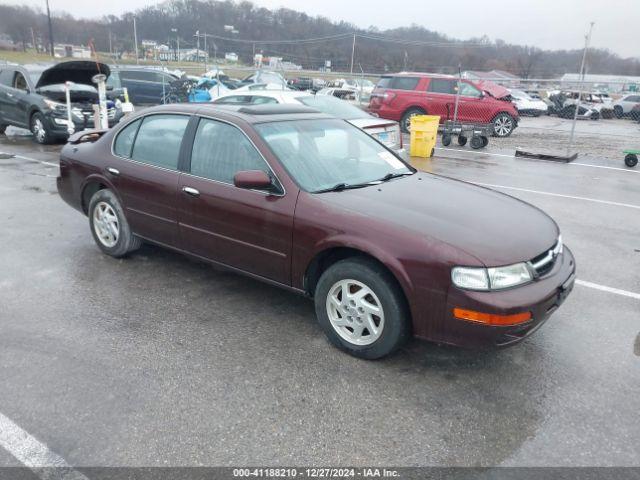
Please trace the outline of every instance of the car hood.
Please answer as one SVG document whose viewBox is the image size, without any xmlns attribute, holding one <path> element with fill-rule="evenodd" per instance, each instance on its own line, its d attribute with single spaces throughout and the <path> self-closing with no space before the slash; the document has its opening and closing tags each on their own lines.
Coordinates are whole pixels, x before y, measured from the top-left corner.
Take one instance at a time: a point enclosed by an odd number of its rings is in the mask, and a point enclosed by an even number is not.
<svg viewBox="0 0 640 480">
<path fill-rule="evenodd" d="M 510 91 L 504 87 L 490 81 L 479 81 L 475 83 L 484 91 L 493 97 L 497 99 L 507 99 L 510 95 Z"/>
<path fill-rule="evenodd" d="M 69 61 L 56 64 L 42 72 L 37 84 L 36 89 L 49 85 L 62 84 L 68 81 L 91 86 L 95 86 L 91 78 L 98 73 L 102 73 L 109 77 L 110 71 L 108 65 L 99 62 L 91 61 Z"/>
<path fill-rule="evenodd" d="M 556 242 L 559 232 L 557 225 L 547 214 L 535 207 L 508 195 L 467 183 L 418 171 L 413 176 L 396 179 L 377 186 L 319 194 L 323 199 L 337 208 L 368 217 L 414 234 L 446 243 L 476 258 L 486 266 L 500 266 L 530 260 L 551 247 Z"/>
</svg>

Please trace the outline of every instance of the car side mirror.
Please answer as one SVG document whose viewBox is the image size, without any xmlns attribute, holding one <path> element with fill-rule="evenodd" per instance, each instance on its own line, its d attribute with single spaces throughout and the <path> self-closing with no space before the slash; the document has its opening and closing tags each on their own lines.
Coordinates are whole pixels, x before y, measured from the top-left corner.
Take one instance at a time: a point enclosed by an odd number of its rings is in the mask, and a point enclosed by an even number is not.
<svg viewBox="0 0 640 480">
<path fill-rule="evenodd" d="M 246 189 L 251 189 L 272 191 L 277 190 L 272 179 L 266 172 L 257 170 L 238 171 L 234 176 L 234 185 L 239 188 Z"/>
</svg>

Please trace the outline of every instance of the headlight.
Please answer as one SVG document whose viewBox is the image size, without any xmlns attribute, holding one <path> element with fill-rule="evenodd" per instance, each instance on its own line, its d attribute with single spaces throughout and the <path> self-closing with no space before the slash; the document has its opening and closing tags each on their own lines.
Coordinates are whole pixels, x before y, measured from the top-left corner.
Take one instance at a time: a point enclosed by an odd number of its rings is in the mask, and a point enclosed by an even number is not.
<svg viewBox="0 0 640 480">
<path fill-rule="evenodd" d="M 507 288 L 523 284 L 532 280 L 532 275 L 526 263 L 519 263 L 517 264 L 500 267 L 485 268 L 481 267 L 454 267 L 452 270 L 452 282 L 458 287 L 473 290 L 495 290 Z"/>
<path fill-rule="evenodd" d="M 458 267 L 454 267 L 452 270 L 452 280 L 455 285 L 461 288 L 476 290 L 489 290 L 489 281 L 486 268 Z"/>
<path fill-rule="evenodd" d="M 45 104 L 51 109 L 53 110 L 62 111 L 66 111 L 66 105 L 63 103 L 56 102 L 48 99 L 44 99 Z"/>
<path fill-rule="evenodd" d="M 526 283 L 533 279 L 529 269 L 525 263 L 519 263 L 513 265 L 488 269 L 489 282 L 492 289 L 497 289 L 506 288 Z"/>
</svg>

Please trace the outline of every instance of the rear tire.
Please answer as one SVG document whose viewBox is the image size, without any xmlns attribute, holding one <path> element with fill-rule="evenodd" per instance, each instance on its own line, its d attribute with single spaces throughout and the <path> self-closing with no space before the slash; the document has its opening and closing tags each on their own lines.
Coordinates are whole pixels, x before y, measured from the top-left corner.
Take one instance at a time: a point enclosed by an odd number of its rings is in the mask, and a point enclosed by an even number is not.
<svg viewBox="0 0 640 480">
<path fill-rule="evenodd" d="M 142 245 L 142 240 L 134 235 L 131 231 L 121 206 L 115 194 L 110 189 L 103 189 L 97 191 L 91 199 L 89 206 L 88 213 L 91 232 L 96 243 L 103 253 L 116 258 L 120 258 L 137 249 Z"/>
<path fill-rule="evenodd" d="M 616 105 L 614 108 L 614 114 L 616 118 L 622 118 L 624 114 L 623 107 L 619 105 Z"/>
<path fill-rule="evenodd" d="M 354 356 L 366 359 L 377 359 L 391 354 L 406 342 L 410 336 L 410 320 L 409 311 L 403 294 L 395 279 L 383 266 L 369 259 L 356 257 L 340 261 L 331 266 L 323 273 L 318 282 L 314 297 L 316 314 L 319 324 L 333 345 Z"/>
<path fill-rule="evenodd" d="M 499 114 L 493 119 L 492 124 L 492 132 L 493 136 L 504 138 L 510 136 L 515 128 L 515 119 L 509 114 L 504 112 Z"/>
<path fill-rule="evenodd" d="M 444 133 L 442 136 L 441 141 L 442 145 L 446 147 L 450 145 L 452 140 L 452 136 L 450 134 Z"/>
<path fill-rule="evenodd" d="M 636 166 L 638 162 L 638 159 L 636 155 L 632 154 L 629 154 L 625 156 L 625 163 L 628 167 L 632 168 Z"/>
<path fill-rule="evenodd" d="M 8 125 L 0 125 L 0 134 L 1 134 L 5 133 L 6 129 L 7 129 Z"/>
<path fill-rule="evenodd" d="M 459 135 L 457 141 L 459 146 L 465 146 L 467 142 L 467 137 L 462 135 Z"/>
<path fill-rule="evenodd" d="M 407 110 L 403 115 L 400 122 L 401 131 L 405 133 L 410 133 L 410 125 L 411 117 L 418 115 L 424 115 L 426 114 L 425 110 L 415 107 Z"/>
</svg>

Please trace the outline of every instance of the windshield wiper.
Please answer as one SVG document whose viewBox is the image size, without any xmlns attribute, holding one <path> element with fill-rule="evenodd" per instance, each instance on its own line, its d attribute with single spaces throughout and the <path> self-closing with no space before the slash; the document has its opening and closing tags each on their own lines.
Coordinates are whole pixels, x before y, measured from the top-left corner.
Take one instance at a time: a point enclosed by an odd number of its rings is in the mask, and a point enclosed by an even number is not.
<svg viewBox="0 0 640 480">
<path fill-rule="evenodd" d="M 330 187 L 314 191 L 311 193 L 317 193 L 336 192 L 349 189 L 353 189 L 366 187 L 371 185 L 371 183 L 367 183 L 349 184 L 342 182 Z"/>
<path fill-rule="evenodd" d="M 378 180 L 376 181 L 379 182 L 385 182 L 392 179 L 404 176 L 411 175 L 416 172 L 408 171 L 410 172 L 397 173 L 399 172 L 391 172 L 387 174 Z"/>
</svg>

